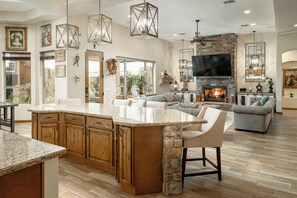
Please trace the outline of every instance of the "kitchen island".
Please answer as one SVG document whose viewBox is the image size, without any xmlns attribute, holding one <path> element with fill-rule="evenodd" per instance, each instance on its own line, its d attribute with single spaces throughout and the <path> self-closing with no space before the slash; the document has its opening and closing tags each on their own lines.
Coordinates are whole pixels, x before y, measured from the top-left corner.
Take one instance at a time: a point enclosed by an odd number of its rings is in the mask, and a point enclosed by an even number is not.
<svg viewBox="0 0 297 198">
<path fill-rule="evenodd" d="M 89 103 L 91 104 L 73 105 L 58 105 L 54 104 L 40 105 L 29 110 L 32 112 L 32 137 L 39 140 L 59 145 L 67 148 L 67 157 L 97 167 L 114 175 L 121 185 L 123 191 L 133 195 L 138 195 L 163 192 L 166 194 L 182 194 L 181 175 L 182 137 L 181 130 L 185 125 L 206 123 L 206 121 L 188 114 L 176 110 L 166 109 L 158 109 L 141 107 L 119 106 Z"/>
<path fill-rule="evenodd" d="M 53 145 L 28 138 L 13 134 L 0 130 L 0 197 L 11 198 L 19 198 L 23 197 L 38 198 L 49 198 L 58 197 L 58 157 L 66 153 L 66 149 L 59 146 Z"/>
</svg>

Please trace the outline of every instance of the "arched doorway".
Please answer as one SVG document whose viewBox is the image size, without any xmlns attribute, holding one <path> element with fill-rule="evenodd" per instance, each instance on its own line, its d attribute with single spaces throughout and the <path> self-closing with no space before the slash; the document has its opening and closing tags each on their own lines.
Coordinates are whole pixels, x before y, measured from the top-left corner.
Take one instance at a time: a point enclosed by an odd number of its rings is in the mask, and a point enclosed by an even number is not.
<svg viewBox="0 0 297 198">
<path fill-rule="evenodd" d="M 291 50 L 286 52 L 282 53 L 282 69 L 283 73 L 282 78 L 282 108 L 285 109 L 297 109 L 297 50 Z"/>
</svg>

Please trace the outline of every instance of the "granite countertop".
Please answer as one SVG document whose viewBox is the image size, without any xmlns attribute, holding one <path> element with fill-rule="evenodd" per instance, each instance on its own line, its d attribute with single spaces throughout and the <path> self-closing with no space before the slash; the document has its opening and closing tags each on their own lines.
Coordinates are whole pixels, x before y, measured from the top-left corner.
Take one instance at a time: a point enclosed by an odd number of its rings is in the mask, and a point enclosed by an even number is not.
<svg viewBox="0 0 297 198">
<path fill-rule="evenodd" d="M 23 169 L 40 163 L 53 158 L 66 154 L 66 149 L 62 147 L 35 140 L 0 130 L 0 176 L 1 176 Z"/>
<path fill-rule="evenodd" d="M 202 119 L 180 111 L 172 109 L 161 109 L 144 107 L 126 106 L 116 106 L 108 104 L 88 103 L 80 105 L 70 105 L 48 104 L 40 105 L 29 109 L 29 111 L 39 113 L 61 112 L 68 113 L 74 113 L 83 115 L 103 117 L 112 119 L 115 124 L 129 126 L 160 126 L 181 125 L 202 123 L 206 123 L 206 121 Z"/>
</svg>

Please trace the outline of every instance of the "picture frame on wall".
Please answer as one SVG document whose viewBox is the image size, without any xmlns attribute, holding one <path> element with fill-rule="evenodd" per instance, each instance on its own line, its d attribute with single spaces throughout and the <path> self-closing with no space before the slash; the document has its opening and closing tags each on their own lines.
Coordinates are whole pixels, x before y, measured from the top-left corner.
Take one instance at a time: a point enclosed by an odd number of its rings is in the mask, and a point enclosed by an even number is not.
<svg viewBox="0 0 297 198">
<path fill-rule="evenodd" d="M 27 27 L 10 27 L 6 26 L 5 28 L 6 34 L 6 51 L 27 51 Z"/>
<path fill-rule="evenodd" d="M 66 77 L 66 65 L 57 65 L 56 64 L 55 69 L 56 78 L 59 78 Z"/>
<path fill-rule="evenodd" d="M 65 60 L 65 49 L 58 49 L 60 50 L 56 50 L 55 53 L 55 61 L 58 62 L 64 62 Z"/>
<path fill-rule="evenodd" d="M 15 61 L 5 61 L 5 65 L 6 63 L 5 68 L 5 72 L 10 73 L 16 73 L 17 71 L 17 62 Z"/>
<path fill-rule="evenodd" d="M 283 88 L 295 88 L 296 90 L 297 86 L 297 68 L 293 68 L 295 69 L 287 69 L 283 70 Z"/>
<path fill-rule="evenodd" d="M 51 24 L 48 24 L 41 26 L 41 47 L 44 47 L 51 46 L 52 42 L 52 35 Z"/>
</svg>

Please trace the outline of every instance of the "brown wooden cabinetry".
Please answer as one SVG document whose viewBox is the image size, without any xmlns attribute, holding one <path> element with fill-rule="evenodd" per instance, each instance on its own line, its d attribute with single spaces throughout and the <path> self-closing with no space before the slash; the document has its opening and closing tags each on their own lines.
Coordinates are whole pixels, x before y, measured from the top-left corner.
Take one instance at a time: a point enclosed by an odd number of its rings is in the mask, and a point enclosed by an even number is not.
<svg viewBox="0 0 297 198">
<path fill-rule="evenodd" d="M 118 179 L 121 184 L 123 191 L 127 193 L 135 195 L 139 195 L 162 192 L 162 183 L 163 179 L 162 174 L 162 160 L 163 148 L 162 127 L 152 127 L 154 126 L 146 127 L 128 127 L 120 126 L 118 131 L 119 133 L 118 150 L 117 150 L 119 158 L 117 166 L 118 167 L 117 171 L 119 172 Z"/>
<path fill-rule="evenodd" d="M 58 145 L 59 144 L 59 140 L 58 125 L 59 127 L 58 118 L 59 118 L 58 113 L 44 113 L 40 114 L 32 114 L 32 138 L 49 143 Z"/>
<path fill-rule="evenodd" d="M 74 155 L 75 156 L 84 158 L 85 156 L 85 127 L 66 123 L 65 125 L 66 137 L 66 146 L 68 154 Z"/>
<path fill-rule="evenodd" d="M 100 166 L 103 169 L 107 171 L 112 172 L 114 171 L 114 136 L 113 123 L 111 119 L 107 119 L 89 116 L 88 118 L 87 116 L 87 131 L 86 142 L 87 144 L 86 157 L 89 163 Z"/>
</svg>

